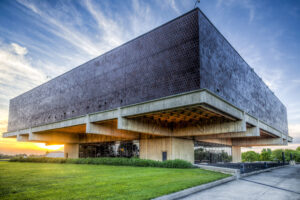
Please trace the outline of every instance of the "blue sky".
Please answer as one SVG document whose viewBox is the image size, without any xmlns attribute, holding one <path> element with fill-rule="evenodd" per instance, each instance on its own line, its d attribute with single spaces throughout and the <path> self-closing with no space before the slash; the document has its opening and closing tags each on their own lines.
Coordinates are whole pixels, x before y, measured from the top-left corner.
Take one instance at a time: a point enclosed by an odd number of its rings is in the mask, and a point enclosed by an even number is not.
<svg viewBox="0 0 300 200">
<path fill-rule="evenodd" d="M 70 1 L 26 1 L 0 0 L 0 130 L 5 131 L 8 114 L 8 104 L 10 99 L 93 58 L 192 9 L 195 1 L 191 0 L 155 0 L 139 1 L 135 0 L 111 1 L 76 0 Z M 267 84 L 288 108 L 289 134 L 294 137 L 294 143 L 300 144 L 300 22 L 300 0 L 295 0 L 201 0 L 200 8 L 240 54 Z"/>
</svg>

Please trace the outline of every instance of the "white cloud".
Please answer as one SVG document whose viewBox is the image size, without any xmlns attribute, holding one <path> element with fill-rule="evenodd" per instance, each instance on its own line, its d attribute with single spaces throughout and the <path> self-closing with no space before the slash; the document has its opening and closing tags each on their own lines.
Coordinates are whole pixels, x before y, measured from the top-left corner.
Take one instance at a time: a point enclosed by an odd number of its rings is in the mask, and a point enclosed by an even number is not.
<svg viewBox="0 0 300 200">
<path fill-rule="evenodd" d="M 5 45 L 1 44 L 0 49 L 0 84 L 4 85 L 9 85 L 13 87 L 19 87 L 24 88 L 24 87 L 28 88 L 28 85 L 35 85 L 41 83 L 44 79 L 44 74 L 32 66 L 28 59 L 25 56 L 27 49 L 15 43 L 9 45 Z M 20 84 L 19 80 L 23 81 L 26 80 L 27 84 Z"/>
<path fill-rule="evenodd" d="M 46 78 L 43 72 L 33 67 L 29 59 L 24 56 L 28 53 L 27 48 L 20 45 L 16 43 L 6 44 L 0 43 L 0 114 L 0 132 L 5 130 L 7 122 L 8 114 L 8 109 L 9 99 L 10 99 L 44 82 Z"/>
<path fill-rule="evenodd" d="M 28 51 L 27 52 L 27 48 L 21 46 L 15 43 L 12 43 L 11 45 L 14 49 L 15 53 L 22 56 L 22 55 L 26 55 Z"/>
</svg>

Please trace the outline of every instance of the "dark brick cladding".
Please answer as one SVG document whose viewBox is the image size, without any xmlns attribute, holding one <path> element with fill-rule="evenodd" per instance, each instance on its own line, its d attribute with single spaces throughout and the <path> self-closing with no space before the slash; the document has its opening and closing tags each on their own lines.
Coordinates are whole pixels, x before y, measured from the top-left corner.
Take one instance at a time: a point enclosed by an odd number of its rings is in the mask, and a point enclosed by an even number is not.
<svg viewBox="0 0 300 200">
<path fill-rule="evenodd" d="M 12 131 L 58 121 L 98 111 L 100 111 L 171 95 L 189 91 L 199 89 L 200 85 L 199 64 L 198 12 L 195 10 L 178 18 L 119 47 L 84 64 L 30 91 L 11 100 L 10 105 L 8 131 Z"/>
<path fill-rule="evenodd" d="M 285 106 L 280 101 L 266 85 L 262 80 L 234 49 L 228 42 L 201 12 L 199 14 L 199 27 L 200 57 L 200 87 L 205 88 L 220 96 L 241 109 L 283 132 L 288 134 L 287 121 L 287 112 Z"/>
<path fill-rule="evenodd" d="M 12 131 L 25 128 L 41 125 L 95 112 L 105 110 L 162 97 L 203 88 L 208 89 L 240 108 L 264 121 L 278 129 L 287 132 L 287 121 L 286 110 L 283 105 L 266 86 L 263 82 L 251 69 L 223 37 L 199 10 L 194 10 L 129 42 L 78 67 L 46 83 L 11 100 L 10 105 L 8 131 Z"/>
</svg>

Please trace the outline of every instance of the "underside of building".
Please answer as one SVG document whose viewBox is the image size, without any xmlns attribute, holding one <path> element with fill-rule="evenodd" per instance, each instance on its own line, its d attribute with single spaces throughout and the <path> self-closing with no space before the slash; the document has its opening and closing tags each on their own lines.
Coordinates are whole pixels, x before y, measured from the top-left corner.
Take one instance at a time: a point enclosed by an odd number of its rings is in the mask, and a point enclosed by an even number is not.
<svg viewBox="0 0 300 200">
<path fill-rule="evenodd" d="M 15 98 L 10 101 L 8 129 L 2 136 L 16 138 L 17 141 L 40 142 L 51 144 L 64 144 L 66 158 L 90 157 L 136 157 L 155 160 L 182 159 L 193 162 L 199 158 L 209 159 L 201 154 L 195 158 L 195 149 L 219 148 L 224 152 L 229 149 L 233 162 L 239 162 L 241 158 L 241 147 L 280 145 L 285 145 L 293 140 L 288 134 L 286 108 L 266 85 L 248 65 L 199 9 L 195 9 L 96 58 Z"/>
</svg>

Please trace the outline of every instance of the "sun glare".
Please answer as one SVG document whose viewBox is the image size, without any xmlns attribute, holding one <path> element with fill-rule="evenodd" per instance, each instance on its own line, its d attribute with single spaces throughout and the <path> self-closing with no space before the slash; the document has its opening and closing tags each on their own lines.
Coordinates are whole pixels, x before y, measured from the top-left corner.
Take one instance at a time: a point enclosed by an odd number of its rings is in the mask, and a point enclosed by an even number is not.
<svg viewBox="0 0 300 200">
<path fill-rule="evenodd" d="M 47 145 L 43 143 L 37 145 L 39 146 L 39 147 L 43 149 L 49 150 L 53 150 L 52 151 L 61 149 L 65 146 L 63 145 Z"/>
</svg>

